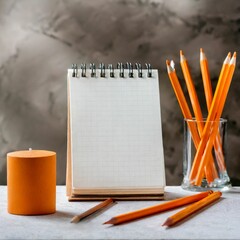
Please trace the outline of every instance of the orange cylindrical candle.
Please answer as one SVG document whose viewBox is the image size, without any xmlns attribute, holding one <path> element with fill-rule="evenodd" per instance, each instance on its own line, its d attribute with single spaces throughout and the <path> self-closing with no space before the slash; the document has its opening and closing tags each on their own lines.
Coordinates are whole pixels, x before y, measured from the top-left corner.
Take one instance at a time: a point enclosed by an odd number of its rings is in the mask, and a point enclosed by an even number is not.
<svg viewBox="0 0 240 240">
<path fill-rule="evenodd" d="M 8 197 L 8 212 L 12 214 L 27 215 L 37 215 L 54 213 L 56 210 L 56 153 L 51 151 L 37 150 L 31 150 L 27 151 L 20 151 L 12 152 L 7 154 L 7 175 Z"/>
</svg>

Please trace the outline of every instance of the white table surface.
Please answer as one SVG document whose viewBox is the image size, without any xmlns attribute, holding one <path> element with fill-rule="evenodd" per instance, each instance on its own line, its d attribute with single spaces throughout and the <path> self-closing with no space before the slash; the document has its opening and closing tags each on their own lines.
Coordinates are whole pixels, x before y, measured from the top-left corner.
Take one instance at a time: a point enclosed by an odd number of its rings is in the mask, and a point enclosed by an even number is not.
<svg viewBox="0 0 240 240">
<path fill-rule="evenodd" d="M 99 202 L 68 202 L 65 193 L 65 186 L 57 186 L 57 211 L 55 214 L 39 216 L 21 216 L 8 214 L 7 209 L 7 188 L 1 185 L 0 190 L 0 239 L 240 239 L 240 188 L 233 188 L 229 193 L 224 193 L 221 200 L 185 221 L 172 228 L 161 227 L 161 225 L 165 220 L 179 209 L 169 211 L 142 219 L 116 226 L 104 225 L 102 223 L 119 214 L 156 204 L 160 201 L 120 201 L 98 214 L 87 218 L 76 224 L 70 223 L 70 221 L 73 216 L 82 212 L 97 204 Z M 169 200 L 193 194 L 193 192 L 184 191 L 179 187 L 166 187 L 165 192 L 165 199 Z"/>
</svg>

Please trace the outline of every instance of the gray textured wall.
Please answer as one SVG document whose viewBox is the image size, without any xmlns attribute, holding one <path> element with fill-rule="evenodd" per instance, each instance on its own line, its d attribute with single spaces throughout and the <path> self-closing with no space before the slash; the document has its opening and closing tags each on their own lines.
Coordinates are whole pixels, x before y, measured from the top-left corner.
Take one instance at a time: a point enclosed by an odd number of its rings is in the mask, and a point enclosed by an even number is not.
<svg viewBox="0 0 240 240">
<path fill-rule="evenodd" d="M 180 184 L 182 177 L 182 116 L 171 86 L 166 74 L 165 63 L 166 58 L 175 59 L 177 71 L 182 80 L 181 73 L 179 66 L 179 50 L 183 49 L 189 61 L 194 79 L 204 110 L 205 105 L 199 67 L 199 48 L 203 47 L 209 59 L 212 80 L 215 85 L 223 60 L 228 51 L 238 51 L 240 44 L 240 1 L 228 0 L 219 1 L 215 0 L 159 0 L 147 1 L 141 0 L 135 1 L 119 0 L 115 1 L 89 0 L 80 1 L 32 0 L 15 1 L 11 0 L 0 0 L 0 184 L 6 184 L 6 153 L 10 151 L 30 148 L 54 150 L 58 155 L 57 176 L 58 184 L 63 184 L 65 180 L 67 102 L 66 87 L 66 69 L 74 62 L 96 62 L 115 63 L 120 61 L 142 62 L 150 62 L 154 67 L 159 69 L 161 78 L 160 87 L 162 110 L 162 118 L 167 184 Z M 239 66 L 238 64 L 223 116 L 229 119 L 228 138 L 228 168 L 229 174 L 235 184 L 240 184 L 240 150 L 239 146 L 240 138 L 240 103 Z"/>
</svg>

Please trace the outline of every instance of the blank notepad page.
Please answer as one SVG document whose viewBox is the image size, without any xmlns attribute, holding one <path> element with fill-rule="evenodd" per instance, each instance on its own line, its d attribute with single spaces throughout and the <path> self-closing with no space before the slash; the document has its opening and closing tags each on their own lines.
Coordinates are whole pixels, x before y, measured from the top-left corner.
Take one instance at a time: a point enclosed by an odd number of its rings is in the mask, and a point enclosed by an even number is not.
<svg viewBox="0 0 240 240">
<path fill-rule="evenodd" d="M 68 76 L 69 82 L 70 112 L 72 168 L 72 185 L 73 189 L 87 189 L 110 188 L 122 189 L 131 188 L 154 188 L 163 187 L 165 183 L 162 137 L 160 109 L 160 102 L 158 76 L 157 70 L 153 70 L 153 76 L 149 79 L 143 69 L 143 78 L 138 78 L 135 69 L 133 78 L 119 78 L 119 71 L 115 71 L 115 77 L 110 79 L 108 70 L 106 70 L 106 78 L 101 78 L 97 70 L 97 77 L 71 77 L 70 71 Z"/>
</svg>

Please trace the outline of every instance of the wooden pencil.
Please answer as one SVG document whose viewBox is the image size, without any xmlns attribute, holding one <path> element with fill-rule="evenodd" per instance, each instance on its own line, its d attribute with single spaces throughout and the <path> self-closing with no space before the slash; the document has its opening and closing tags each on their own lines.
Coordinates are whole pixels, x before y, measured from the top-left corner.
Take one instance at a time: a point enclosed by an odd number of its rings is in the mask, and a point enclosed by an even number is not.
<svg viewBox="0 0 240 240">
<path fill-rule="evenodd" d="M 201 200 L 193 204 L 178 212 L 172 216 L 167 219 L 162 225 L 162 226 L 166 226 L 169 227 L 174 225 L 184 219 L 201 209 L 207 206 L 217 200 L 221 197 L 222 193 L 218 191 L 213 193 Z"/>
<path fill-rule="evenodd" d="M 162 212 L 168 210 L 172 209 L 191 203 L 198 201 L 208 196 L 208 195 L 213 193 L 213 191 L 206 191 L 208 192 L 204 192 L 190 196 L 185 197 L 177 199 L 171 201 L 156 205 L 145 208 L 130 212 L 126 213 L 116 216 L 104 223 L 105 224 L 111 224 L 115 225 L 127 222 L 154 214 Z"/>
<path fill-rule="evenodd" d="M 225 103 L 230 86 L 235 69 L 236 63 L 236 52 L 234 52 L 233 56 L 230 62 L 229 70 L 227 74 L 226 79 L 223 84 L 222 89 L 222 91 L 219 97 L 216 114 L 214 119 L 215 121 L 212 127 L 212 131 L 210 133 L 208 140 L 205 144 L 204 154 L 202 154 L 201 162 L 200 162 L 198 171 L 196 177 L 195 184 L 199 186 L 201 185 L 201 181 L 203 177 L 204 173 L 204 168 L 208 163 L 208 157 L 210 153 L 212 147 L 218 131 L 219 122 Z M 198 157 L 198 150 L 195 158 Z M 201 143 L 200 142 L 199 149 L 201 145 Z"/>
<path fill-rule="evenodd" d="M 212 85 L 211 83 L 209 70 L 207 57 L 206 56 L 202 48 L 200 50 L 200 66 L 203 82 L 204 89 L 207 106 L 208 112 L 210 109 L 211 105 L 213 96 L 212 89 Z M 222 148 L 221 138 L 219 132 L 214 143 L 214 147 L 217 163 L 220 171 L 223 172 L 226 170 L 224 156 Z"/>
<path fill-rule="evenodd" d="M 204 127 L 204 125 L 202 113 L 200 105 L 195 87 L 191 76 L 186 57 L 184 55 L 182 49 L 180 52 L 180 62 L 184 77 L 188 91 L 190 99 L 197 123 L 198 129 L 200 136 L 201 137 Z M 209 183 L 213 182 L 214 179 L 218 177 L 218 174 L 212 156 L 209 161 L 210 164 L 207 166 L 205 166 L 205 175 Z"/>
<path fill-rule="evenodd" d="M 209 70 L 207 57 L 206 56 L 202 48 L 200 50 L 200 66 L 203 82 L 204 89 L 206 101 L 207 107 L 209 112 L 211 105 L 213 96 L 212 85 L 211 83 Z"/>
<path fill-rule="evenodd" d="M 183 92 L 174 68 L 171 66 L 169 61 L 167 60 L 166 62 L 168 74 L 175 93 L 184 117 L 186 119 L 192 120 L 192 115 Z M 187 121 L 188 126 L 192 136 L 195 147 L 197 149 L 200 142 L 200 137 L 198 133 L 198 131 L 194 122 L 192 121 Z M 212 167 L 211 170 L 213 171 L 209 171 L 205 170 L 206 177 L 209 182 L 212 182 L 215 176 L 216 178 L 217 174 L 216 168 Z M 211 160 L 210 164 L 214 164 L 214 160 L 213 162 L 212 156 L 210 156 Z M 174 65 L 173 61 L 171 61 L 173 64 L 171 65 Z"/>
<path fill-rule="evenodd" d="M 192 115 L 187 103 L 187 101 L 185 97 L 182 89 L 177 76 L 176 73 L 175 68 L 174 70 L 173 66 L 170 66 L 170 63 L 167 59 L 166 61 L 167 69 L 169 78 L 171 83 L 177 99 L 183 115 L 185 119 L 192 119 Z M 200 139 L 196 126 L 193 122 L 188 122 L 188 126 L 190 131 L 192 135 L 193 141 L 196 148 L 197 148 L 200 141 Z M 173 64 L 171 65 L 174 65 L 173 60 L 172 62 Z"/>
<path fill-rule="evenodd" d="M 197 94 L 188 66 L 187 60 L 184 55 L 182 49 L 180 52 L 180 62 L 182 70 L 186 84 L 188 91 L 194 114 L 197 121 L 197 124 L 199 129 L 200 135 L 203 130 L 204 127 L 203 122 L 203 118 L 201 109 Z"/>
<path fill-rule="evenodd" d="M 73 217 L 71 221 L 71 223 L 76 223 L 80 221 L 82 219 L 98 211 L 99 211 L 110 204 L 113 203 L 113 199 L 109 198 L 107 199 L 101 203 L 95 206 L 83 213 L 79 215 Z"/>
<path fill-rule="evenodd" d="M 224 84 L 228 74 L 230 58 L 228 53 L 228 55 L 224 61 L 219 79 L 217 85 L 214 95 L 210 110 L 205 124 L 203 133 L 201 137 L 201 141 L 200 142 L 193 162 L 192 167 L 190 174 L 190 179 L 193 183 L 194 182 L 198 171 L 202 155 L 203 155 L 209 136 L 211 132 L 212 126 L 212 124 L 215 119 L 216 114 L 218 110 L 218 107 L 220 99 L 224 86 Z"/>
</svg>

